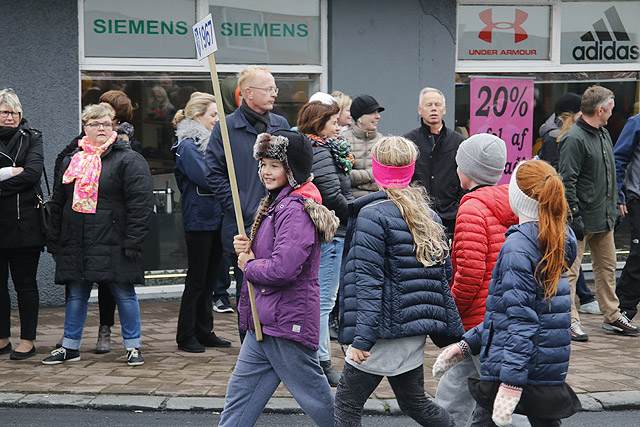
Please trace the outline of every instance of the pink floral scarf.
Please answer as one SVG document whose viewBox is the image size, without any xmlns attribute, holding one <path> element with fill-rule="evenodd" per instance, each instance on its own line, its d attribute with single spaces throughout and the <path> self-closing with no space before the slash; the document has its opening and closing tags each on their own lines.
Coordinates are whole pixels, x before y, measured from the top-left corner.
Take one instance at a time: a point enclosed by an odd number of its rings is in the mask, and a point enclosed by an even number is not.
<svg viewBox="0 0 640 427">
<path fill-rule="evenodd" d="M 75 180 L 72 208 L 74 211 L 82 213 L 95 213 L 97 205 L 99 180 L 102 167 L 101 154 L 117 139 L 117 132 L 114 131 L 106 142 L 100 146 L 96 147 L 89 143 L 87 136 L 85 136 L 78 142 L 78 146 L 82 149 L 73 156 L 68 167 L 63 176 L 62 181 L 65 185 Z"/>
</svg>

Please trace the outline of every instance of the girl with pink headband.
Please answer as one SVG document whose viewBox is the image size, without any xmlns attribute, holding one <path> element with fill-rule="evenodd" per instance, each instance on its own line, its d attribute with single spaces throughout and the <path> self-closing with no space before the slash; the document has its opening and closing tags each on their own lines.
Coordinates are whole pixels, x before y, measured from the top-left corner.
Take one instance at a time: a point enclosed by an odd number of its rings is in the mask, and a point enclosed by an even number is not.
<svg viewBox="0 0 640 427">
<path fill-rule="evenodd" d="M 334 417 L 334 426 L 359 425 L 364 404 L 384 376 L 388 378 L 402 411 L 422 425 L 451 426 L 454 422 L 447 411 L 426 397 L 424 390 L 423 365 L 425 340 L 428 334 L 439 347 L 458 340 L 464 330 L 448 285 L 452 273 L 447 240 L 440 219 L 430 206 L 428 194 L 422 186 L 410 184 L 418 151 L 413 143 L 402 137 L 390 136 L 380 140 L 372 148 L 372 173 L 380 190 L 356 200 L 347 227 L 340 296 L 340 343 L 348 345 L 344 366 L 336 394 Z"/>
</svg>

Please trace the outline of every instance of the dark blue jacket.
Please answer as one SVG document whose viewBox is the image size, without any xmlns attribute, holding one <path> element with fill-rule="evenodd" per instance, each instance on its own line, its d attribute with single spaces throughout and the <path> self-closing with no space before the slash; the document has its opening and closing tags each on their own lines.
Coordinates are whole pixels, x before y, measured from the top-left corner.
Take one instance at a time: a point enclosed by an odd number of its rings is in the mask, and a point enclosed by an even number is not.
<svg viewBox="0 0 640 427">
<path fill-rule="evenodd" d="M 621 204 L 626 204 L 627 198 L 632 199 L 640 199 L 640 143 L 640 113 L 628 119 L 614 147 L 614 153 L 616 168 L 616 174 L 619 193 L 619 199 Z M 626 197 L 622 190 L 623 184 L 626 186 Z"/>
<path fill-rule="evenodd" d="M 253 146 L 256 140 L 258 133 L 248 121 L 240 108 L 226 117 L 226 121 L 232 153 L 245 229 L 248 234 L 261 200 L 266 193 L 258 175 L 258 163 L 253 157 Z M 233 246 L 233 236 L 237 234 L 237 227 L 221 133 L 220 123 L 216 123 L 205 153 L 206 178 L 208 186 L 222 206 L 224 216 L 222 222 L 222 244 L 225 251 L 235 253 Z M 290 129 L 289 125 L 285 118 L 275 114 L 269 113 L 270 121 L 266 132 L 270 133 L 280 129 Z"/>
<path fill-rule="evenodd" d="M 171 149 L 175 157 L 175 176 L 181 195 L 184 231 L 214 231 L 219 229 L 222 216 L 222 210 L 214 195 L 208 188 L 205 175 L 204 153 L 201 146 L 209 141 L 210 132 L 201 124 L 185 117 L 178 125 L 177 134 L 178 140 Z"/>
<path fill-rule="evenodd" d="M 451 264 L 448 256 L 445 262 L 425 268 L 416 258 L 413 246 L 413 238 L 397 206 L 389 200 L 382 190 L 357 199 L 354 203 L 347 228 L 340 287 L 340 330 L 339 339 L 342 344 L 351 344 L 360 350 L 369 351 L 378 339 L 390 339 L 427 334 L 433 336 L 460 338 L 464 330 L 448 285 L 452 276 Z M 430 212 L 439 223 L 439 218 L 435 212 Z"/>
<path fill-rule="evenodd" d="M 473 354 L 481 355 L 481 372 L 483 380 L 504 382 L 515 386 L 534 385 L 560 385 L 564 383 L 569 363 L 571 340 L 571 305 L 570 288 L 565 271 L 558 283 L 557 294 L 549 300 L 544 298 L 544 290 L 536 283 L 534 272 L 542 256 L 538 249 L 538 222 L 527 222 L 509 228 L 505 242 L 501 249 L 491 280 L 484 322 L 467 332 L 464 336 Z M 573 231 L 567 226 L 565 247 L 567 265 L 571 266 L 576 256 L 577 244 Z"/>
</svg>

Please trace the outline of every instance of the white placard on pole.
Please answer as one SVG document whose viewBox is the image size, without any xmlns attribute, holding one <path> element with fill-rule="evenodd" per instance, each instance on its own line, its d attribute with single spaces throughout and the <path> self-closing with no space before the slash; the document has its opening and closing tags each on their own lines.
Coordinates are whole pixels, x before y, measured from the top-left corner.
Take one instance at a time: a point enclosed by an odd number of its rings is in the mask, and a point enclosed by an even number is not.
<svg viewBox="0 0 640 427">
<path fill-rule="evenodd" d="M 214 53 L 217 49 L 213 24 L 211 14 L 193 26 L 194 39 L 199 61 L 205 57 L 209 60 L 210 71 L 214 93 L 219 106 L 222 107 L 222 97 L 217 72 Z M 246 235 L 243 219 L 235 171 L 224 110 L 223 108 L 219 108 L 218 113 L 221 133 L 225 155 L 237 226 L 240 235 Z M 255 291 L 253 285 L 247 281 L 247 286 L 256 337 L 256 341 L 262 341 L 262 332 L 255 301 Z"/>
<path fill-rule="evenodd" d="M 193 31 L 198 60 L 202 60 L 204 58 L 217 51 L 217 46 L 211 13 L 193 26 Z"/>
</svg>

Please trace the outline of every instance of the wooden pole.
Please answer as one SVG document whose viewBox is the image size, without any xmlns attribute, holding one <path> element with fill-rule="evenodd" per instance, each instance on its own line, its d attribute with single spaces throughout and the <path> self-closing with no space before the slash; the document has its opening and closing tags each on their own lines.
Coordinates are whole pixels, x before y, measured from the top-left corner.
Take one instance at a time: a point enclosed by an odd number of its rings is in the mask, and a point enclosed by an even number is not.
<svg viewBox="0 0 640 427">
<path fill-rule="evenodd" d="M 246 235 L 237 185 L 235 170 L 232 155 L 223 105 L 221 92 L 217 72 L 214 55 L 212 52 L 208 57 L 212 82 L 218 107 L 218 113 L 221 132 L 232 196 L 238 231 L 239 235 Z M 262 341 L 262 332 L 255 301 L 255 291 L 253 285 L 247 281 L 251 309 L 257 341 Z M 243 285 L 236 283 L 236 287 Z"/>
</svg>

